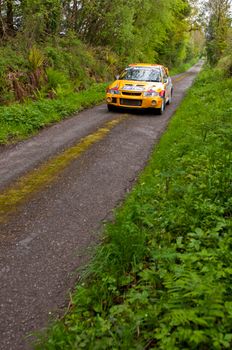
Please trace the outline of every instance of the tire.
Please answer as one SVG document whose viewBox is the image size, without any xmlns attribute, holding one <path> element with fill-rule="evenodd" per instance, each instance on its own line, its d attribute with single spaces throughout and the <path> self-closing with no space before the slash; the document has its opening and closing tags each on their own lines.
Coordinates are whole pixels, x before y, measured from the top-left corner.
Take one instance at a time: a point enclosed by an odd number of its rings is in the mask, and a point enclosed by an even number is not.
<svg viewBox="0 0 232 350">
<path fill-rule="evenodd" d="M 110 104 L 108 104 L 107 107 L 109 112 L 114 112 L 115 110 L 115 106 L 114 106 Z"/>
<path fill-rule="evenodd" d="M 170 105 L 172 102 L 173 88 L 171 91 L 171 95 L 167 103 L 167 105 Z"/>
<path fill-rule="evenodd" d="M 159 108 L 157 109 L 157 113 L 158 115 L 162 115 L 164 113 L 166 105 L 165 98 L 165 96 L 163 99 L 161 108 Z"/>
</svg>

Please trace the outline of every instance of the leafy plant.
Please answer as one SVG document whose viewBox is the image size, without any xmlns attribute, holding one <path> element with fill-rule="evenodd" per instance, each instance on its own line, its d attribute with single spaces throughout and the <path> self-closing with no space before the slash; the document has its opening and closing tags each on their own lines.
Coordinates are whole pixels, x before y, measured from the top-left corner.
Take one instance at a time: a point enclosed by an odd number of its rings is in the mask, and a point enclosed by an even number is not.
<svg viewBox="0 0 232 350">
<path fill-rule="evenodd" d="M 105 93 L 105 88 L 106 84 L 96 84 L 87 90 L 78 93 L 70 92 L 64 95 L 62 94 L 58 94 L 56 99 L 49 100 L 42 98 L 37 101 L 27 101 L 23 104 L 13 104 L 10 106 L 0 107 L 0 120 L 1 124 L 0 133 L 0 144 L 4 144 L 9 142 L 12 143 L 29 136 L 41 128 L 45 126 L 69 116 L 73 113 L 81 110 L 86 107 L 91 106 L 103 100 Z"/>
<path fill-rule="evenodd" d="M 62 92 L 69 93 L 71 90 L 71 86 L 70 82 L 65 74 L 59 71 L 57 71 L 52 68 L 48 68 L 46 71 L 47 80 L 46 89 L 49 92 L 53 92 L 57 95 L 63 94 L 62 93 Z"/>
<path fill-rule="evenodd" d="M 43 54 L 38 48 L 34 47 L 30 50 L 28 59 L 30 65 L 31 71 L 29 75 L 31 86 L 32 91 L 33 91 L 41 87 L 41 86 L 44 82 L 45 78 L 45 72 L 44 67 L 45 59 Z"/>
<path fill-rule="evenodd" d="M 34 46 L 30 49 L 28 58 L 30 65 L 30 67 L 32 71 L 36 71 L 38 69 L 44 68 L 43 67 L 45 59 L 43 54 L 39 49 Z"/>
</svg>

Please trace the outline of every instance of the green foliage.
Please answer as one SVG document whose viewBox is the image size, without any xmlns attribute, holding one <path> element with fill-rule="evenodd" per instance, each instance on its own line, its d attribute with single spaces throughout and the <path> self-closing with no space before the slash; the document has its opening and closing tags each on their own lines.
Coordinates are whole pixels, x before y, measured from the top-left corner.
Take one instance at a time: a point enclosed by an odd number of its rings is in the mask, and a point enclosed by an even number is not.
<svg viewBox="0 0 232 350">
<path fill-rule="evenodd" d="M 225 76 L 230 77 L 232 76 L 232 28 L 230 28 L 228 32 L 227 47 L 225 51 L 224 50 L 223 55 L 220 59 L 217 65 L 218 68 L 224 72 Z"/>
<path fill-rule="evenodd" d="M 0 104 L 12 103 L 16 100 L 23 100 L 26 98 L 31 98 L 35 99 L 39 96 L 51 96 L 48 92 L 53 89 L 57 93 L 57 87 L 62 94 L 69 93 L 71 89 L 77 91 L 89 88 L 92 84 L 100 82 L 109 81 L 112 77 L 112 72 L 115 70 L 114 65 L 117 58 L 115 55 L 108 52 L 108 57 L 111 57 L 111 61 L 108 61 L 105 51 L 97 52 L 85 45 L 71 33 L 65 38 L 55 38 L 49 39 L 41 45 L 36 45 L 29 49 L 25 47 L 23 41 L 17 44 L 17 40 L 7 44 L 8 45 L 0 49 L 1 56 L 0 59 L 0 82 L 3 82 L 0 86 Z M 18 84 L 23 92 L 18 94 L 14 90 Z M 16 84 L 12 84 L 13 77 Z M 49 76 L 46 76 L 46 71 Z"/>
<path fill-rule="evenodd" d="M 96 104 L 103 100 L 105 93 L 106 84 L 96 84 L 90 87 L 88 90 L 77 93 L 71 92 L 64 94 L 58 84 L 56 85 L 57 93 L 57 99 L 47 100 L 43 98 L 35 102 L 29 101 L 21 105 L 19 104 L 14 104 L 10 106 L 0 107 L 0 144 L 4 144 L 9 142 L 12 143 L 29 136 L 45 126 L 69 116 L 73 113 L 82 110 L 82 109 Z M 58 74 L 58 78 L 59 82 L 65 82 L 65 77 Z"/>
<path fill-rule="evenodd" d="M 14 99 L 14 96 L 12 91 L 10 91 L 10 85 L 8 79 L 8 74 L 12 71 L 23 71 L 27 69 L 27 63 L 26 59 L 21 51 L 13 46 L 8 46 L 0 47 L 0 104 L 8 103 Z"/>
<path fill-rule="evenodd" d="M 217 65 L 217 66 L 220 70 L 224 72 L 225 75 L 230 77 L 231 75 L 232 77 L 232 56 L 230 55 L 226 56 L 225 56 L 220 59 Z"/>
<path fill-rule="evenodd" d="M 46 71 L 47 80 L 46 89 L 48 92 L 51 91 L 55 93 L 56 95 L 63 92 L 66 93 L 70 92 L 71 90 L 71 86 L 70 82 L 68 78 L 65 74 L 50 67 Z"/>
<path fill-rule="evenodd" d="M 230 349 L 232 345 L 232 302 L 231 209 L 232 190 L 231 185 L 231 141 L 232 79 L 225 79 L 224 74 L 210 70 L 204 70 L 200 75 L 187 97 L 171 122 L 167 131 L 152 156 L 150 162 L 123 207 L 117 210 L 114 222 L 107 225 L 103 244 L 98 249 L 94 260 L 72 297 L 72 308 L 62 321 L 56 323 L 48 333 L 48 338 L 36 346 L 37 349 L 142 349 L 178 350 L 183 349 Z M 224 91 L 223 104 L 218 91 Z"/>
<path fill-rule="evenodd" d="M 19 21 L 17 30 L 21 29 L 25 41 L 29 41 L 31 43 L 38 42 L 45 39 L 47 35 L 55 35 L 58 31 L 60 27 L 61 23 L 62 11 L 61 2 L 58 0 L 42 0 L 44 1 L 36 0 L 25 0 L 20 2 L 20 6 L 18 10 L 20 12 L 19 15 L 21 18 L 20 23 Z M 13 1 L 18 4 L 19 2 Z M 17 16 L 17 12 L 15 15 Z"/>
<path fill-rule="evenodd" d="M 43 67 L 45 59 L 42 53 L 38 48 L 34 47 L 31 50 L 30 48 L 29 54 L 28 61 L 29 59 L 30 68 L 34 71 L 35 71 L 40 68 Z"/>
<path fill-rule="evenodd" d="M 172 75 L 176 75 L 180 73 L 184 72 L 191 68 L 194 64 L 196 64 L 199 59 L 200 58 L 196 57 L 186 63 L 180 65 L 170 70 L 170 74 Z"/>
<path fill-rule="evenodd" d="M 210 16 L 209 18 L 209 22 L 207 27 L 206 44 L 207 57 L 210 64 L 215 65 L 219 60 L 222 56 L 228 45 L 228 33 L 231 26 L 231 0 L 211 0 L 206 3 L 206 9 Z"/>
<path fill-rule="evenodd" d="M 11 7 L 11 18 L 6 18 L 7 8 L 5 1 L 0 7 L 0 37 L 4 35 L 4 29 L 1 34 L 1 24 L 7 27 L 9 22 L 12 31 L 11 36 L 18 35 L 28 47 L 45 42 L 52 38 L 57 38 L 60 33 L 65 41 L 70 42 L 70 36 L 78 42 L 77 38 L 95 47 L 102 47 L 119 57 L 119 61 L 113 60 L 115 65 L 120 61 L 120 68 L 134 61 L 154 62 L 158 60 L 171 65 L 181 64 L 187 61 L 187 51 L 191 51 L 189 56 L 194 55 L 196 41 L 194 47 L 190 45 L 191 37 L 189 33 L 189 18 L 191 14 L 191 8 L 188 0 L 168 0 L 164 1 L 158 0 L 135 0 L 131 2 L 120 0 L 113 2 L 102 0 L 80 0 L 76 1 L 42 0 L 32 0 L 18 1 L 12 0 L 6 2 Z M 71 66 L 74 70 L 74 75 L 80 72 L 76 64 Z M 73 53 L 66 51 L 65 55 L 69 56 L 68 63 Z"/>
</svg>

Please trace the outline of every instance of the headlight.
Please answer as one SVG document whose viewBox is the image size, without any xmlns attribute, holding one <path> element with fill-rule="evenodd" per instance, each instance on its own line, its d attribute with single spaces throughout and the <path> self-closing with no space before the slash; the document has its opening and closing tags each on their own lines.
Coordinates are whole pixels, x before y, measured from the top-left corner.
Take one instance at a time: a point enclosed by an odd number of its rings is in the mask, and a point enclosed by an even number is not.
<svg viewBox="0 0 232 350">
<path fill-rule="evenodd" d="M 107 93 L 112 94 L 119 95 L 122 93 L 117 89 L 109 89 L 108 88 Z"/>
<path fill-rule="evenodd" d="M 145 92 L 144 93 L 145 98 L 146 97 L 150 97 L 159 96 L 159 93 L 153 90 L 149 90 Z"/>
</svg>

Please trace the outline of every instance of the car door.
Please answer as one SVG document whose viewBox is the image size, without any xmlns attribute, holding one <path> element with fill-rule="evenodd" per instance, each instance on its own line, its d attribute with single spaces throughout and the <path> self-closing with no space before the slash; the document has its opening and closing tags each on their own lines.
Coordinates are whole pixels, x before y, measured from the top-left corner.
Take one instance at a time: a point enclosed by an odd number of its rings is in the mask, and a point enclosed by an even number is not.
<svg viewBox="0 0 232 350">
<path fill-rule="evenodd" d="M 167 101 L 171 98 L 171 94 L 172 86 L 171 79 L 168 74 L 168 71 L 163 68 L 162 69 L 163 81 L 165 89 L 165 91 L 166 101 Z"/>
</svg>

